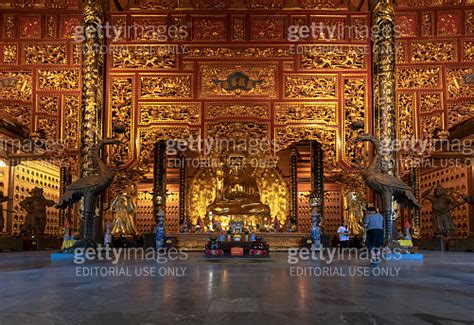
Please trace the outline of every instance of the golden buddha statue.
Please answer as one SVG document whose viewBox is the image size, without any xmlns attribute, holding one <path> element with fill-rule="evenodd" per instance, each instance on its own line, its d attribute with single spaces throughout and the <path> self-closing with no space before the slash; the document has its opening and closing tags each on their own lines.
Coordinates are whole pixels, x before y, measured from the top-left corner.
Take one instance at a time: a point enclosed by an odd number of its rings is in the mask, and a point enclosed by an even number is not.
<svg viewBox="0 0 474 325">
<path fill-rule="evenodd" d="M 214 222 L 219 222 L 225 229 L 231 221 L 242 221 L 247 226 L 257 226 L 264 227 L 269 223 L 270 217 L 270 208 L 261 202 L 258 186 L 249 169 L 244 166 L 244 157 L 236 155 L 230 155 L 226 164 L 219 167 L 217 173 L 217 190 L 216 197 L 213 203 L 207 207 L 206 211 L 208 215 Z"/>
</svg>

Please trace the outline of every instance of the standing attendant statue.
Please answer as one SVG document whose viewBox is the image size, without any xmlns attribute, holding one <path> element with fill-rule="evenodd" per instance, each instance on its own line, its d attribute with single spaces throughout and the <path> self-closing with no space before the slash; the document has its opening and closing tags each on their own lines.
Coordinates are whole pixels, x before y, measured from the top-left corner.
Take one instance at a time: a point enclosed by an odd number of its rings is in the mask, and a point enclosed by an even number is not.
<svg viewBox="0 0 474 325">
<path fill-rule="evenodd" d="M 468 197 L 463 197 L 463 201 L 459 200 L 446 189 L 439 185 L 437 185 L 435 189 L 430 189 L 422 194 L 422 199 L 431 201 L 432 205 L 432 220 L 435 236 L 440 237 L 454 237 L 456 230 L 450 211 L 466 203 Z"/>
<path fill-rule="evenodd" d="M 44 234 L 46 223 L 46 208 L 54 205 L 56 203 L 52 200 L 49 200 L 44 197 L 42 188 L 35 187 L 30 191 L 31 195 L 23 200 L 19 203 L 22 208 L 27 212 L 25 224 L 23 226 L 21 232 L 25 235 L 39 235 Z"/>
</svg>

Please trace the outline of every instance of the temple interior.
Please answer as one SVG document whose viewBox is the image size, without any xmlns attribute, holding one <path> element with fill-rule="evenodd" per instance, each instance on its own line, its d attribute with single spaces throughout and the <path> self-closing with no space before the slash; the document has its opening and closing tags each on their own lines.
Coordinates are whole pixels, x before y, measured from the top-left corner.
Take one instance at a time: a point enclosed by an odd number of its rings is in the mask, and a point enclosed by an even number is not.
<svg viewBox="0 0 474 325">
<path fill-rule="evenodd" d="M 290 311 L 297 310 L 294 321 L 304 323 L 326 322 L 390 324 L 405 321 L 436 324 L 472 323 L 474 317 L 467 307 L 472 298 L 462 292 L 474 285 L 474 279 L 466 269 L 472 269 L 474 240 L 474 5 L 472 0 L 0 0 L 0 256 L 0 289 L 6 289 L 0 304 L 0 324 L 18 322 L 70 323 L 140 324 L 157 323 L 293 323 Z M 189 260 L 162 264 L 123 260 L 123 266 L 174 273 L 152 277 L 119 278 L 114 275 L 77 276 L 87 264 L 76 263 L 86 248 L 98 253 L 102 249 L 136 248 L 179 252 Z M 321 261 L 290 263 L 293 250 L 309 249 L 320 252 L 350 248 L 359 251 L 378 247 L 385 257 L 399 249 L 402 262 L 381 262 L 390 276 L 378 278 L 370 268 L 372 283 L 355 271 L 367 265 L 343 257 L 330 266 L 329 274 L 316 274 L 326 264 Z M 117 298 L 109 291 L 117 287 L 122 299 L 102 314 L 88 303 L 75 310 L 63 306 L 61 288 L 80 291 L 77 297 L 87 297 L 82 285 L 101 306 L 100 289 L 109 302 Z M 59 277 L 59 283 L 50 279 L 32 291 L 38 296 L 43 288 L 57 292 L 56 300 L 41 304 L 19 317 L 31 305 L 20 302 L 20 289 L 49 274 L 43 267 Z M 453 274 L 453 312 L 439 297 L 449 282 L 448 272 Z M 391 306 L 370 313 L 371 299 L 390 296 Z M 432 304 L 401 303 L 391 296 L 419 295 Z M 286 307 L 283 299 L 266 300 L 260 294 L 282 295 L 289 289 L 295 301 Z M 196 291 L 183 296 L 202 271 L 206 276 L 199 280 L 204 298 Z M 376 213 L 383 224 L 376 236 L 367 218 Z M 331 272 L 341 267 L 346 274 L 354 270 L 354 284 Z M 142 296 L 128 308 L 124 298 L 128 291 Z M 240 274 L 249 291 L 239 291 L 235 274 Z M 77 311 L 93 308 L 92 316 L 77 316 Z M 254 288 L 252 268 L 260 272 Z M 408 319 L 399 316 L 403 305 Z M 187 308 L 179 312 L 180 298 Z M 153 310 L 165 313 L 161 321 Z M 425 283 L 414 281 L 426 275 Z M 439 261 L 441 274 L 434 272 Z M 403 284 L 396 289 L 391 281 Z M 427 291 L 412 290 L 418 285 Z"/>
</svg>

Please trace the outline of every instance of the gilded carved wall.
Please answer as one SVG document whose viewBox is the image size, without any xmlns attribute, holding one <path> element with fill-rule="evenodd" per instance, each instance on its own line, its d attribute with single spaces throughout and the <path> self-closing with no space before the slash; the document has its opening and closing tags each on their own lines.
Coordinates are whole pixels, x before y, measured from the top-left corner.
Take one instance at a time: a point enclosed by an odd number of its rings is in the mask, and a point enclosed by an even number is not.
<svg viewBox="0 0 474 325">
<path fill-rule="evenodd" d="M 448 3 L 453 7 L 443 8 L 448 2 L 432 0 L 420 2 L 408 0 L 398 1 L 396 18 L 401 37 L 396 38 L 397 62 L 397 81 L 398 131 L 399 137 L 425 139 L 436 137 L 439 131 L 449 129 L 474 116 L 473 98 L 474 94 L 474 84 L 465 83 L 465 76 L 474 73 L 472 66 L 473 56 L 472 38 L 474 34 L 474 10 L 471 5 L 462 1 Z M 422 176 L 420 182 L 421 192 L 437 184 L 447 187 L 454 187 L 457 191 L 466 192 L 469 182 L 469 176 L 465 168 L 456 168 L 444 162 L 445 168 L 438 168 Z M 469 232 L 469 206 L 465 205 L 453 211 L 458 236 L 467 236 Z M 421 236 L 425 237 L 433 235 L 430 217 L 431 210 L 429 202 L 425 202 L 421 212 Z M 407 175 L 411 170 L 409 165 L 402 163 L 407 161 L 408 156 L 403 154 L 399 157 L 402 162 L 400 172 Z"/>
</svg>

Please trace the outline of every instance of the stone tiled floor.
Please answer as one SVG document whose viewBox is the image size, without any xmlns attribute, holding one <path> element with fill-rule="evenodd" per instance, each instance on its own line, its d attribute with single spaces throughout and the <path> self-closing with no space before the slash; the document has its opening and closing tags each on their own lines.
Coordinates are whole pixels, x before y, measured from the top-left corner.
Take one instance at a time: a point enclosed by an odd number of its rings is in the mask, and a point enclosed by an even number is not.
<svg viewBox="0 0 474 325">
<path fill-rule="evenodd" d="M 286 253 L 273 253 L 271 259 L 253 260 L 208 260 L 199 253 L 189 254 L 187 260 L 158 264 L 154 261 L 120 261 L 113 270 L 129 273 L 113 276 L 77 276 L 77 267 L 72 261 L 50 262 L 49 252 L 26 252 L 22 253 L 0 253 L 0 324 L 251 324 L 474 324 L 474 253 L 455 253 L 425 252 L 425 261 L 382 262 L 381 269 L 393 272 L 380 277 L 373 274 L 351 276 L 350 272 L 357 270 L 363 273 L 366 262 L 345 260 L 333 262 L 329 274 L 320 274 L 326 265 L 325 261 L 307 261 L 292 265 L 288 264 Z M 112 267 L 111 262 L 85 262 L 86 269 Z M 145 267 L 154 268 L 155 276 L 136 276 L 135 269 L 144 271 Z M 298 271 L 291 266 L 306 267 L 307 276 L 292 276 Z M 158 274 L 165 271 L 172 273 L 165 276 Z"/>
</svg>

